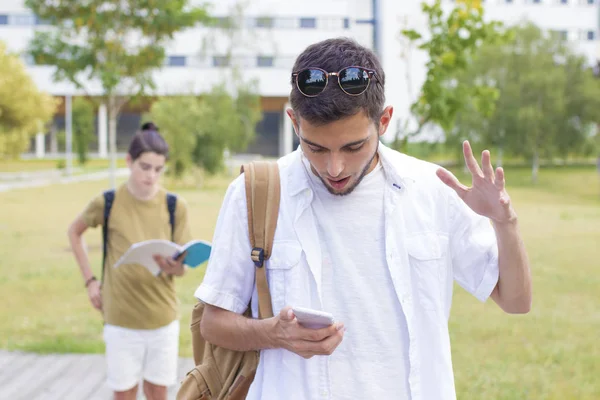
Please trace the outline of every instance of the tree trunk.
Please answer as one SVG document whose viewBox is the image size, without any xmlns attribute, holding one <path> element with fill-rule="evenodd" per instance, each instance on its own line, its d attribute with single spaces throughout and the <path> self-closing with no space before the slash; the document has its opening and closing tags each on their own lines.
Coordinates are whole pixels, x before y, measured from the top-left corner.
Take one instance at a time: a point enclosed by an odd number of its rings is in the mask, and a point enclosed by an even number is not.
<svg viewBox="0 0 600 400">
<path fill-rule="evenodd" d="M 117 122 L 118 110 L 116 98 L 113 96 L 109 96 L 109 108 L 108 112 L 109 114 L 109 125 L 108 129 L 109 137 L 110 166 L 109 177 L 110 175 L 110 187 L 114 189 L 116 188 L 116 171 L 117 149 L 116 143 L 117 131 Z"/>
<path fill-rule="evenodd" d="M 539 157 L 537 148 L 534 152 L 532 166 L 532 181 L 534 184 L 537 183 L 538 179 L 539 165 Z"/>
</svg>

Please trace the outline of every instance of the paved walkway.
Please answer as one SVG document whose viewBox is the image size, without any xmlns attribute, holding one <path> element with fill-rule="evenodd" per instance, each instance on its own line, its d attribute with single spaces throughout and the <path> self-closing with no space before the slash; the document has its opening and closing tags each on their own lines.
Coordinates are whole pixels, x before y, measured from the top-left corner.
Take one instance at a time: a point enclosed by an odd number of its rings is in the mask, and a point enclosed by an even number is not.
<svg viewBox="0 0 600 400">
<path fill-rule="evenodd" d="M 40 355 L 31 353 L 0 351 L 0 400 L 112 400 L 112 393 L 105 383 L 105 363 L 103 355 L 77 354 L 64 354 Z M 193 366 L 193 360 L 186 358 L 180 358 L 179 365 L 179 382 Z M 169 400 L 174 400 L 179 384 L 169 388 Z M 142 389 L 138 393 L 138 399 L 143 399 Z"/>
<path fill-rule="evenodd" d="M 3 192 L 12 190 L 47 186 L 55 184 L 66 184 L 85 181 L 101 180 L 109 178 L 109 170 L 91 173 L 74 175 L 75 176 L 67 177 L 61 175 L 51 174 L 32 175 L 24 180 L 13 180 L 5 182 L 0 181 L 0 192 Z M 116 174 L 117 177 L 124 177 L 129 175 L 129 168 L 120 168 L 122 169 L 117 169 Z"/>
</svg>

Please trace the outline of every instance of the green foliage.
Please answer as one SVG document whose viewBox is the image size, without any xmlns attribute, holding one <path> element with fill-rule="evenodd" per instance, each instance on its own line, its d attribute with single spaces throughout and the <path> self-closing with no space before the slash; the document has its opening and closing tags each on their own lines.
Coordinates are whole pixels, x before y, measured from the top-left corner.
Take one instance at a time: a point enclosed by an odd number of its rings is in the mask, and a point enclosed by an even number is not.
<svg viewBox="0 0 600 400">
<path fill-rule="evenodd" d="M 83 98 L 78 97 L 73 100 L 72 116 L 73 126 L 73 142 L 80 164 L 84 165 L 88 160 L 88 152 L 90 144 L 94 141 L 95 121 L 94 107 L 89 101 Z"/>
<path fill-rule="evenodd" d="M 142 96 L 155 87 L 151 73 L 164 65 L 165 47 L 176 33 L 199 24 L 212 22 L 204 6 L 192 6 L 189 0 L 158 1 L 154 0 L 57 0 L 53 1 L 39 0 L 26 0 L 26 4 L 36 16 L 51 23 L 52 28 L 37 31 L 30 45 L 29 52 L 38 64 L 55 66 L 54 79 L 58 81 L 65 80 L 71 82 L 81 89 L 87 90 L 86 80 L 100 84 L 103 94 L 96 99 L 108 106 L 108 129 L 111 170 L 116 171 L 117 118 L 123 105 L 132 97 Z M 116 185 L 114 173 L 111 177 L 111 187 Z"/>
<path fill-rule="evenodd" d="M 45 124 L 51 120 L 58 102 L 48 94 L 40 92 L 26 71 L 25 66 L 18 56 L 8 52 L 4 43 L 0 41 L 0 158 L 6 157 L 15 158 L 28 148 L 32 137 L 37 133 L 42 132 Z"/>
<path fill-rule="evenodd" d="M 512 39 L 506 43 L 492 43 L 482 47 L 467 70 L 458 79 L 466 85 L 482 81 L 489 82 L 497 90 L 499 95 L 494 105 L 492 113 L 483 113 L 473 104 L 469 104 L 457 118 L 457 129 L 448 136 L 450 140 L 469 139 L 484 146 L 493 146 L 530 160 L 535 181 L 540 157 L 551 158 L 557 156 L 564 158 L 573 153 L 585 154 L 593 151 L 590 146 L 595 125 L 600 121 L 600 81 L 594 77 L 583 58 L 573 53 L 560 38 L 546 34 L 533 24 L 523 24 L 512 29 Z"/>
<path fill-rule="evenodd" d="M 177 97 L 162 97 L 153 104 L 146 119 L 150 119 L 160 127 L 161 133 L 169 145 L 169 162 L 175 176 L 180 177 L 192 163 L 191 151 L 196 145 L 199 127 L 203 122 L 203 117 L 205 113 L 205 109 L 201 103 L 196 97 L 190 96 L 181 96 Z"/>
<path fill-rule="evenodd" d="M 37 31 L 30 45 L 30 52 L 38 64 L 56 66 L 55 79 L 69 81 L 83 88 L 82 79 L 98 80 L 107 96 L 113 95 L 123 81 L 129 90 L 141 92 L 154 85 L 149 72 L 163 65 L 165 54 L 164 45 L 179 31 L 210 20 L 203 7 L 191 7 L 188 0 L 155 1 L 149 0 L 93 0 L 84 2 L 77 0 L 59 0 L 50 2 L 42 0 L 27 0 L 26 5 L 40 18 L 47 21 L 54 27 L 49 30 Z"/>
<path fill-rule="evenodd" d="M 400 32 L 411 44 L 417 44 L 418 48 L 426 52 L 428 56 L 426 77 L 417 100 L 411 105 L 411 111 L 417 121 L 418 127 L 414 132 L 398 132 L 406 139 L 419 133 L 426 124 L 433 123 L 439 125 L 446 133 L 453 128 L 457 115 L 470 104 L 485 115 L 491 113 L 497 94 L 496 89 L 484 82 L 464 84 L 456 79 L 457 75 L 466 70 L 478 48 L 485 43 L 497 43 L 506 39 L 499 22 L 485 22 L 483 8 L 476 2 L 459 2 L 450 12 L 445 14 L 442 8 L 441 0 L 436 0 L 433 4 L 423 3 L 422 8 L 428 19 L 428 33 L 424 35 L 413 30 L 405 29 Z M 397 140 L 402 141 L 402 137 L 398 135 Z"/>
<path fill-rule="evenodd" d="M 225 150 L 244 151 L 255 135 L 255 127 L 262 117 L 259 98 L 253 85 L 241 85 L 233 95 L 227 91 L 224 85 L 218 85 L 205 95 L 201 97 L 187 96 L 162 98 L 155 102 L 151 108 L 148 118 L 153 120 L 160 128 L 170 147 L 170 161 L 173 166 L 175 175 L 179 177 L 193 164 L 212 174 L 218 172 L 223 166 Z"/>
</svg>

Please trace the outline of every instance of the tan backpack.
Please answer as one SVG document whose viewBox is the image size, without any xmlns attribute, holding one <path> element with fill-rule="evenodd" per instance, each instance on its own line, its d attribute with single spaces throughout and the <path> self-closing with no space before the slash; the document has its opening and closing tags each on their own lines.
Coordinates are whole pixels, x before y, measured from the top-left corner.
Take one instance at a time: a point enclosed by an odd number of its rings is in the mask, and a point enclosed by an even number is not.
<svg viewBox="0 0 600 400">
<path fill-rule="evenodd" d="M 185 377 L 177 394 L 176 400 L 244 400 L 254 378 L 259 359 L 259 351 L 240 352 L 216 346 L 206 341 L 200 333 L 200 324 L 204 308 L 204 302 L 198 302 L 192 311 L 191 326 L 192 342 L 195 366 Z M 268 318 L 273 316 L 271 301 L 264 262 L 270 257 L 278 215 L 280 198 L 280 182 L 277 162 L 256 161 L 242 166 L 241 171 L 245 173 L 245 185 L 248 208 L 248 227 L 252 251 L 250 256 L 255 266 L 255 275 L 259 304 L 259 318 Z M 243 315 L 251 317 L 250 305 Z"/>
</svg>

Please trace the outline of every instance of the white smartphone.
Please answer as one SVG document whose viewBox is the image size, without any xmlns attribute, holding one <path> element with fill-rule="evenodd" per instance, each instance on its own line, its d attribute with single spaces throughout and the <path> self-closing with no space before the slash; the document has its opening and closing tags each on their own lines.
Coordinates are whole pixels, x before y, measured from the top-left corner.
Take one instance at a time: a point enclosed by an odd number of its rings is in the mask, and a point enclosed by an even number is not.
<svg viewBox="0 0 600 400">
<path fill-rule="evenodd" d="M 335 322 L 333 315 L 329 313 L 317 310 L 299 307 L 293 307 L 292 309 L 299 323 L 303 326 L 307 328 L 314 329 L 318 329 L 330 326 Z"/>
</svg>

